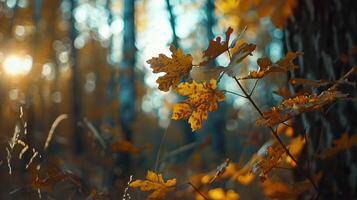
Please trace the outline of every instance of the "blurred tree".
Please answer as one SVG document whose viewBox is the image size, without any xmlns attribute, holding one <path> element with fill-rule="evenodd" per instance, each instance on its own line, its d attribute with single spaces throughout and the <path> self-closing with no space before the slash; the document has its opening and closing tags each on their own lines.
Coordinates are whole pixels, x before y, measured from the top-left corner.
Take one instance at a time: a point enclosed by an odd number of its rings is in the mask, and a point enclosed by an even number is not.
<svg viewBox="0 0 357 200">
<path fill-rule="evenodd" d="M 206 124 L 202 130 L 202 132 L 212 134 L 212 138 L 213 146 L 215 151 L 220 154 L 224 154 L 225 152 L 225 139 L 224 135 L 225 125 L 225 103 L 223 102 L 219 110 L 216 111 L 211 113 Z M 206 34 L 208 39 L 211 40 L 215 38 L 215 36 L 213 32 L 215 24 L 216 24 L 215 13 L 215 7 L 214 0 L 206 0 L 205 8 L 206 20 Z M 215 60 L 213 62 L 208 64 L 210 67 L 214 67 L 218 65 L 217 64 Z"/>
<path fill-rule="evenodd" d="M 169 14 L 170 28 L 171 26 L 172 36 L 172 43 L 176 48 L 180 48 L 179 39 L 176 32 L 176 17 L 173 11 L 173 6 L 170 1 L 171 0 L 166 0 L 166 7 Z M 185 141 L 187 144 L 192 143 L 196 141 L 196 138 L 192 131 L 192 130 L 189 124 L 184 121 L 179 121 L 178 123 L 185 138 Z M 185 157 L 188 158 L 188 156 L 186 156 L 191 154 L 193 150 L 192 149 L 188 151 L 187 152 Z M 179 96 L 178 95 L 179 100 L 183 100 L 184 98 L 185 97 Z"/>
<path fill-rule="evenodd" d="M 357 1 L 353 0 L 347 0 L 339 1 L 331 0 L 323 1 L 319 0 L 311 1 L 306 1 L 300 0 L 293 16 L 289 19 L 288 24 L 285 30 L 286 46 L 288 51 L 300 51 L 304 52 L 304 56 L 299 58 L 299 63 L 300 69 L 292 76 L 301 77 L 306 77 L 312 79 L 326 79 L 333 81 L 339 78 L 351 68 L 356 65 L 357 57 L 357 16 L 355 11 L 357 10 Z M 319 113 L 310 113 L 304 114 L 299 122 L 301 130 L 305 128 L 311 141 L 308 151 L 311 154 L 301 157 L 301 161 L 307 163 L 315 153 L 322 149 L 319 147 L 330 147 L 332 139 L 340 138 L 342 133 L 356 134 L 357 122 L 356 116 L 357 106 L 355 102 L 344 101 L 337 103 L 330 109 L 323 114 Z M 353 152 L 346 152 L 327 161 L 317 161 L 314 166 L 313 173 L 321 171 L 325 172 L 320 183 L 321 191 L 321 199 L 356 199 L 357 167 L 357 157 L 352 155 L 357 151 L 351 150 Z M 353 90 L 352 96 L 356 94 L 356 90 Z M 350 91 L 351 88 L 344 88 Z"/>
<path fill-rule="evenodd" d="M 122 130 L 124 134 L 124 139 L 128 141 L 132 141 L 132 124 L 134 120 L 135 114 L 135 102 L 136 98 L 135 83 L 135 69 L 136 57 L 135 34 L 135 0 L 124 0 L 123 12 L 123 16 L 124 26 L 123 33 L 122 60 L 119 66 L 119 93 L 120 125 Z M 130 169 L 130 158 L 129 153 L 122 153 L 119 157 L 118 163 L 122 168 L 123 176 L 128 176 L 128 172 Z"/>
<path fill-rule="evenodd" d="M 72 102 L 73 116 L 73 136 L 75 152 L 79 154 L 82 150 L 83 146 L 82 141 L 82 132 L 81 128 L 78 123 L 80 122 L 81 118 L 81 93 L 79 71 L 78 64 L 77 51 L 75 46 L 74 43 L 78 33 L 77 32 L 75 25 L 75 19 L 74 15 L 75 13 L 75 9 L 77 5 L 76 0 L 71 0 L 71 6 L 70 29 L 70 34 L 71 48 L 72 76 L 72 98 L 73 104 Z"/>
</svg>

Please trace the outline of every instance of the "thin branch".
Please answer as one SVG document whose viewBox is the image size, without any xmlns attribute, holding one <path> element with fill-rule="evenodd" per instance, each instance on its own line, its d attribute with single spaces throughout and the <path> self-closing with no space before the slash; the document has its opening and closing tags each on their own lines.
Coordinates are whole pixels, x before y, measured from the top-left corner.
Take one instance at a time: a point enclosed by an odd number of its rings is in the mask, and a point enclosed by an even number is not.
<svg viewBox="0 0 357 200">
<path fill-rule="evenodd" d="M 180 147 L 179 148 L 172 151 L 164 155 L 162 159 L 160 160 L 162 160 L 159 164 L 163 161 L 164 161 L 179 154 L 192 149 L 199 145 L 201 143 L 196 142 L 192 142 L 192 143 L 187 144 Z"/>
<path fill-rule="evenodd" d="M 239 96 L 243 98 L 247 98 L 247 97 L 238 93 L 233 92 L 231 91 L 223 90 L 223 92 L 233 94 Z"/>
<path fill-rule="evenodd" d="M 190 184 L 194 190 L 206 200 L 209 200 L 209 198 L 208 198 L 202 193 L 201 193 L 199 189 L 190 182 L 188 182 L 189 186 Z"/>
<path fill-rule="evenodd" d="M 221 73 L 217 80 L 217 82 L 218 84 L 226 72 L 226 70 L 224 70 L 223 73 Z"/>
<path fill-rule="evenodd" d="M 256 80 L 252 89 L 250 93 L 249 92 L 249 96 L 251 96 L 255 90 L 256 87 L 258 82 L 259 82 L 260 79 L 256 79 Z"/>
<path fill-rule="evenodd" d="M 158 173 L 159 172 L 158 169 L 161 156 L 164 146 L 164 145 L 166 138 L 167 133 L 172 121 L 171 119 L 161 138 L 161 140 L 158 151 L 156 158 L 155 164 L 154 171 Z"/>
<path fill-rule="evenodd" d="M 308 175 L 307 175 L 294 157 L 290 152 L 286 146 L 276 132 L 270 125 L 269 128 L 275 138 L 284 150 L 289 157 L 296 163 L 297 167 L 311 183 L 316 191 L 318 192 L 319 190 L 317 186 L 314 182 L 312 178 Z M 263 113 L 260 109 L 255 102 L 248 94 L 239 81 L 236 77 L 233 77 L 235 80 L 237 84 L 247 98 L 260 115 L 263 117 Z"/>
<path fill-rule="evenodd" d="M 99 142 L 103 149 L 106 149 L 107 147 L 106 143 L 103 138 L 99 132 L 91 122 L 85 118 L 83 120 L 88 129 L 92 132 Z"/>
</svg>

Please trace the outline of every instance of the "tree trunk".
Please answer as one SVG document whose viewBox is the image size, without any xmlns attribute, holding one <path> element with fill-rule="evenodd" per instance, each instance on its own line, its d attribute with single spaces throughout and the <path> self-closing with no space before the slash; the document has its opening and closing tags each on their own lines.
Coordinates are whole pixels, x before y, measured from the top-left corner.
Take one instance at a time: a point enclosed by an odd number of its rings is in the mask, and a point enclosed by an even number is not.
<svg viewBox="0 0 357 200">
<path fill-rule="evenodd" d="M 126 140 L 131 141 L 132 139 L 132 122 L 134 121 L 135 113 L 135 78 L 134 73 L 136 57 L 135 36 L 135 0 L 124 0 L 124 16 L 123 14 L 124 26 L 123 46 L 122 53 L 123 57 L 119 67 L 120 70 L 119 75 L 119 92 L 120 114 L 120 124 Z M 124 178 L 128 176 L 127 172 L 130 170 L 130 158 L 128 153 L 121 153 L 119 157 L 118 163 L 122 169 Z"/>
<path fill-rule="evenodd" d="M 357 38 L 357 16 L 355 11 L 357 10 L 357 1 L 353 0 L 300 0 L 294 13 L 289 20 L 288 24 L 285 31 L 286 47 L 288 51 L 301 51 L 305 53 L 299 60 L 299 66 L 301 67 L 293 76 L 319 80 L 323 79 L 331 81 L 336 80 L 339 78 L 356 64 L 357 52 L 356 46 Z M 310 163 L 306 160 L 312 159 L 312 173 L 316 173 L 322 170 L 324 173 L 319 185 L 320 189 L 320 199 L 356 199 L 357 167 L 357 160 L 353 153 L 357 151 L 352 149 L 341 153 L 332 158 L 325 160 L 318 159 L 314 155 L 318 154 L 321 150 L 332 146 L 332 140 L 340 137 L 342 133 L 356 134 L 357 119 L 356 114 L 357 107 L 356 103 L 344 101 L 340 101 L 333 105 L 328 113 L 316 112 L 308 113 L 301 116 L 297 121 L 298 130 L 307 130 L 309 141 L 309 146 L 306 150 L 307 152 L 300 160 L 305 167 Z M 354 97 L 357 90 L 349 88 L 347 89 Z"/>
<path fill-rule="evenodd" d="M 77 154 L 81 153 L 83 146 L 81 136 L 82 131 L 78 123 L 81 119 L 81 93 L 79 73 L 80 73 L 78 67 L 78 58 L 77 51 L 74 45 L 75 38 L 77 37 L 77 31 L 75 27 L 74 9 L 76 8 L 76 0 L 71 0 L 71 14 L 70 25 L 71 23 L 70 32 L 71 49 L 72 75 L 72 98 L 73 122 L 72 127 L 73 125 L 73 135 L 74 149 Z"/>
<path fill-rule="evenodd" d="M 225 125 L 225 114 L 226 112 L 224 103 L 221 103 L 220 107 L 221 108 L 216 111 L 209 114 L 209 117 L 202 130 L 206 133 L 210 133 L 212 136 L 213 147 L 217 153 L 223 155 L 225 152 L 225 139 L 224 135 Z M 215 16 L 214 12 L 215 8 L 214 0 L 207 0 L 206 3 L 206 34 L 208 39 L 211 40 L 215 38 L 213 31 L 214 26 L 216 22 Z M 213 67 L 217 66 L 216 62 L 215 60 L 212 64 L 211 62 L 211 67 Z"/>
</svg>

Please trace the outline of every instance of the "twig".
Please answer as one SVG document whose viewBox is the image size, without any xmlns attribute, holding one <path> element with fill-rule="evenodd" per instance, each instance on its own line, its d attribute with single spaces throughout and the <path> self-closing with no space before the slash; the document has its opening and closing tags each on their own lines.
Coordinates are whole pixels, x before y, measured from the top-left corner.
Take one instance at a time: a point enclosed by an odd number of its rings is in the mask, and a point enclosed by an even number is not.
<svg viewBox="0 0 357 200">
<path fill-rule="evenodd" d="M 231 91 L 223 90 L 223 92 L 233 94 L 239 96 L 243 98 L 248 98 L 245 96 Z"/>
<path fill-rule="evenodd" d="M 155 164 L 154 171 L 158 173 L 159 172 L 158 170 L 161 154 L 162 154 L 163 146 L 165 142 L 167 133 L 169 128 L 171 124 L 171 120 L 172 121 L 171 119 L 167 127 L 164 132 L 162 137 L 161 140 L 158 151 L 156 158 Z"/>
<path fill-rule="evenodd" d="M 249 96 L 251 96 L 255 90 L 256 87 L 258 82 L 259 82 L 260 79 L 256 79 L 256 80 L 252 89 L 250 93 L 249 92 Z"/>
<path fill-rule="evenodd" d="M 103 149 L 106 149 L 107 148 L 106 144 L 104 140 L 99 132 L 90 121 L 85 118 L 83 120 L 85 124 L 88 128 L 94 135 L 98 140 Z"/>
<path fill-rule="evenodd" d="M 190 184 L 194 190 L 206 200 L 211 200 L 207 197 L 202 193 L 201 193 L 199 189 L 190 182 L 188 182 L 189 186 Z"/>
<path fill-rule="evenodd" d="M 176 156 L 176 155 L 184 152 L 194 148 L 200 144 L 201 143 L 196 142 L 192 142 L 192 143 L 187 144 L 180 147 L 164 155 L 162 159 L 160 160 L 164 161 L 171 157 Z"/>
</svg>

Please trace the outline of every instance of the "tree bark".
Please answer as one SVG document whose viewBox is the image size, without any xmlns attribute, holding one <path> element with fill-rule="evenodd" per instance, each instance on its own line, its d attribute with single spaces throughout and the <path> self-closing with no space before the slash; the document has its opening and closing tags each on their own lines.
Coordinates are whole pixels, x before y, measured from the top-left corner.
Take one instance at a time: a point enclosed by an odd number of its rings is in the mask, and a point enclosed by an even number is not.
<svg viewBox="0 0 357 200">
<path fill-rule="evenodd" d="M 357 10 L 357 1 L 353 0 L 300 0 L 294 14 L 290 18 L 287 26 L 285 30 L 286 48 L 289 51 L 301 51 L 305 53 L 299 60 L 300 69 L 291 76 L 295 77 L 303 77 L 317 80 L 322 79 L 332 81 L 338 79 L 352 67 L 356 65 L 357 51 L 356 47 L 357 39 L 357 16 L 355 11 Z M 353 156 L 356 151 L 351 149 L 341 153 L 332 158 L 325 160 L 318 159 L 315 155 L 319 153 L 321 150 L 332 146 L 332 140 L 340 138 L 342 133 L 356 134 L 357 119 L 356 117 L 357 105 L 351 101 L 344 101 L 333 104 L 329 111 L 307 113 L 303 115 L 297 120 L 298 130 L 306 130 L 310 142 L 306 150 L 308 154 L 304 154 L 300 161 L 308 168 L 310 158 L 312 161 L 311 173 L 316 173 L 322 170 L 325 173 L 320 181 L 320 199 L 356 199 L 357 158 Z M 354 96 L 357 90 L 349 88 L 343 88 Z"/>
</svg>

